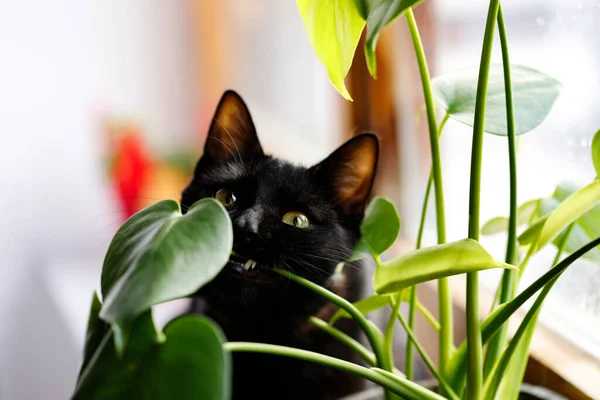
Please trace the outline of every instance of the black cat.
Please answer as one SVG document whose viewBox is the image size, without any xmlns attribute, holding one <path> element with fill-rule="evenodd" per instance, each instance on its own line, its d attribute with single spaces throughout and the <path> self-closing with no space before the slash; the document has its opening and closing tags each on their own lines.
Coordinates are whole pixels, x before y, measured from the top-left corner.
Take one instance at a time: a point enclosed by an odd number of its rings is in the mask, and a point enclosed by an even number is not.
<svg viewBox="0 0 600 400">
<path fill-rule="evenodd" d="M 359 238 L 359 227 L 375 176 L 378 156 L 378 139 L 370 133 L 354 137 L 317 165 L 307 168 L 294 165 L 280 159 L 264 154 L 247 107 L 235 92 L 227 91 L 219 104 L 205 144 L 204 152 L 196 167 L 193 179 L 182 195 L 182 209 L 187 209 L 200 198 L 215 197 L 229 210 L 234 230 L 234 255 L 221 273 L 198 293 L 199 299 L 194 300 L 192 311 L 205 313 L 220 325 L 229 341 L 245 341 L 285 345 L 317 352 L 357 362 L 351 351 L 310 324 L 306 318 L 315 315 L 327 320 L 335 310 L 335 306 L 312 292 L 274 272 L 273 268 L 286 269 L 311 280 L 355 302 L 362 296 L 361 263 L 339 264 L 348 257 Z M 273 355 L 233 353 L 233 399 L 335 399 L 362 389 L 363 381 L 349 374 L 308 362 Z M 349 321 L 340 321 L 337 327 L 354 337 L 358 337 L 358 328 Z"/>
</svg>

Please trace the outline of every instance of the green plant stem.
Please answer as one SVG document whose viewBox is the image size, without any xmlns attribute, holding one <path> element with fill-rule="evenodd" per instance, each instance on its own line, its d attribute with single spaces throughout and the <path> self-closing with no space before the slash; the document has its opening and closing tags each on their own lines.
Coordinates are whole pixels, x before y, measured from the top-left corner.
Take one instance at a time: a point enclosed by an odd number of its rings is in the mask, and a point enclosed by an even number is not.
<svg viewBox="0 0 600 400">
<path fill-rule="evenodd" d="M 414 343 L 419 353 L 425 364 L 432 374 L 438 381 L 440 385 L 448 396 L 453 400 L 459 400 L 459 398 L 456 394 L 441 375 L 434 365 L 433 362 L 424 349 L 420 344 L 416 338 L 413 330 L 409 327 L 401 313 L 396 313 L 397 317 L 400 322 L 405 330 L 408 336 Z"/>
<path fill-rule="evenodd" d="M 375 355 L 378 367 L 391 371 L 393 368 L 385 363 L 386 358 L 384 353 L 382 344 L 376 330 L 362 314 L 352 303 L 340 296 L 320 286 L 313 282 L 285 270 L 277 269 L 275 271 L 291 280 L 320 295 L 334 304 L 343 309 L 356 321 L 365 334 L 372 348 Z"/>
<path fill-rule="evenodd" d="M 326 322 L 316 317 L 312 316 L 309 319 L 312 325 L 322 330 L 338 340 L 345 345 L 353 350 L 366 362 L 370 365 L 373 366 L 377 365 L 377 361 L 375 355 L 367 349 L 359 342 L 338 329 L 330 325 Z"/>
<path fill-rule="evenodd" d="M 430 147 L 432 158 L 432 173 L 435 191 L 437 235 L 438 244 L 446 243 L 446 231 L 444 198 L 441 159 L 440 149 L 435 110 L 435 105 L 432 92 L 429 72 L 424 50 L 415 18 L 411 8 L 405 12 L 407 22 L 414 48 L 419 69 L 427 113 L 429 131 Z M 443 374 L 447 363 L 451 356 L 453 340 L 452 301 L 447 277 L 438 280 L 438 298 L 440 322 L 439 358 L 440 370 Z"/>
<path fill-rule="evenodd" d="M 384 339 L 384 347 L 387 358 L 389 364 L 394 364 L 393 357 L 393 336 L 396 316 L 399 312 L 400 306 L 402 303 L 402 291 L 399 291 L 395 297 L 392 307 L 392 312 L 388 321 L 386 328 Z"/>
<path fill-rule="evenodd" d="M 471 171 L 469 205 L 469 237 L 475 240 L 479 240 L 480 219 L 480 203 L 481 175 L 483 140 L 489 74 L 492 48 L 494 36 L 495 22 L 498 14 L 499 0 L 490 0 L 489 9 L 485 29 L 477 88 L 473 132 L 473 138 L 471 160 Z M 479 312 L 479 293 L 478 272 L 467 273 L 467 294 L 466 298 L 467 322 L 467 349 L 468 353 L 467 364 L 467 400 L 479 400 L 482 395 L 483 376 L 482 359 L 482 343 Z"/>
<path fill-rule="evenodd" d="M 481 325 L 481 334 L 483 343 L 487 343 L 500 328 L 503 325 L 507 322 L 511 315 L 537 292 L 542 289 L 552 280 L 561 274 L 578 259 L 596 247 L 600 245 L 600 237 L 598 237 L 571 254 L 548 271 L 521 292 L 512 300 L 499 307 L 491 314 L 486 319 Z M 465 363 L 467 356 L 467 344 L 464 340 L 457 350 L 451 362 L 447 377 L 454 390 L 458 393 L 463 385 L 466 373 Z"/>
<path fill-rule="evenodd" d="M 514 354 L 515 354 L 522 339 L 526 340 L 528 331 L 535 327 L 542 305 L 553 286 L 560 276 L 558 275 L 545 285 L 532 306 L 524 318 L 508 346 L 493 368 L 491 378 L 487 384 L 485 396 L 485 400 L 493 400 L 496 396 L 497 391 Z M 555 267 L 559 262 L 564 249 L 574 227 L 572 223 L 567 229 L 559 244 L 557 253 L 551 265 Z M 523 344 L 528 347 L 529 343 Z M 521 369 L 524 371 L 524 365 Z"/>
<path fill-rule="evenodd" d="M 390 373 L 394 378 L 385 375 L 375 370 L 363 367 L 359 365 L 315 352 L 282 346 L 268 344 L 245 342 L 229 342 L 224 344 L 224 349 L 231 352 L 250 352 L 277 355 L 299 359 L 327 366 L 351 373 L 360 376 L 373 382 L 398 395 L 411 399 L 422 399 L 439 400 L 442 398 L 430 391 L 414 383 L 394 374 Z"/>
<path fill-rule="evenodd" d="M 502 6 L 498 7 L 497 21 L 502 53 L 507 119 L 507 129 L 510 181 L 510 207 L 507 246 L 505 261 L 514 265 L 518 263 L 517 237 L 517 214 L 518 210 L 517 197 L 517 166 L 514 109 L 509 51 L 503 15 Z M 501 353 L 506 343 L 508 335 L 508 327 L 506 323 L 490 342 L 484 367 L 484 379 L 486 379 Z M 503 304 L 513 298 L 518 275 L 518 271 L 506 269 L 503 273 L 500 290 L 499 304 Z"/>
<path fill-rule="evenodd" d="M 429 199 L 433 183 L 433 172 L 431 168 L 430 170 L 422 206 L 419 228 L 416 241 L 416 249 L 420 249 L 422 247 L 422 243 L 426 218 Z M 417 295 L 417 285 L 413 285 L 410 289 L 408 324 L 411 329 L 414 329 L 415 319 L 415 310 L 418 306 Z M 405 359 L 405 372 L 408 379 L 413 379 L 413 343 L 412 339 L 408 338 L 406 346 Z M 442 132 L 449 117 L 449 113 L 446 113 L 440 123 L 438 130 L 438 138 L 441 137 Z M 439 324 L 436 330 L 439 331 Z"/>
</svg>

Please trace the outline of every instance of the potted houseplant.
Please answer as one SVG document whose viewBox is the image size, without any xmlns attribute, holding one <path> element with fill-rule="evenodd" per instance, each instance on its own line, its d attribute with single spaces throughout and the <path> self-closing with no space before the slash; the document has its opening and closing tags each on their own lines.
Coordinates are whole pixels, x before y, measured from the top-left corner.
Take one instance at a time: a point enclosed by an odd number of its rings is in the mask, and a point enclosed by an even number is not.
<svg viewBox="0 0 600 400">
<path fill-rule="evenodd" d="M 437 246 L 420 248 L 426 215 L 423 211 L 415 250 L 400 257 L 383 262 L 379 256 L 395 242 L 400 229 L 400 217 L 391 201 L 377 197 L 369 204 L 361 229 L 361 239 L 352 257 L 372 257 L 378 266 L 372 279 L 376 294 L 353 304 L 309 280 L 282 269 L 277 273 L 325 298 L 340 308 L 328 322 L 312 317 L 311 323 L 355 350 L 368 367 L 303 350 L 262 343 L 228 342 L 214 322 L 201 316 L 187 315 L 174 319 L 162 331 L 155 328 L 151 312 L 152 305 L 193 294 L 221 271 L 232 251 L 233 234 L 227 210 L 215 199 L 200 199 L 184 216 L 177 201 L 160 201 L 133 215 L 118 231 L 109 248 L 102 272 L 102 300 L 93 295 L 83 361 L 74 395 L 74 399 L 167 398 L 227 399 L 230 394 L 231 352 L 257 352 L 297 358 L 343 370 L 363 377 L 382 387 L 375 397 L 416 399 L 517 399 L 528 356 L 529 345 L 543 301 L 560 275 L 579 258 L 600 246 L 600 238 L 591 238 L 583 243 L 570 237 L 571 230 L 600 202 L 600 183 L 598 179 L 581 188 L 557 191 L 552 197 L 517 205 L 516 136 L 537 127 L 550 111 L 561 85 L 555 80 L 530 68 L 510 65 L 506 32 L 499 0 L 490 0 L 480 66 L 476 70 L 448 73 L 431 81 L 412 8 L 417 0 L 339 0 L 335 2 L 297 0 L 313 49 L 328 71 L 332 83 L 344 97 L 351 98 L 343 83 L 361 34 L 366 27 L 366 60 L 372 76 L 376 74 L 375 48 L 379 32 L 403 14 L 406 18 L 420 70 L 427 114 L 433 167 L 423 205 L 424 211 L 432 189 L 436 206 Z M 447 118 L 455 118 L 473 127 L 473 135 L 468 239 L 446 243 L 443 182 L 438 139 Z M 483 131 L 506 136 L 510 163 L 510 214 L 481 225 L 479 216 Z M 451 302 L 447 277 L 460 274 L 467 275 L 467 338 L 457 349 L 453 348 Z M 550 243 L 559 249 L 552 267 L 524 290 L 517 292 L 517 283 L 531 256 Z M 504 269 L 492 313 L 483 320 L 479 314 L 478 271 L 492 268 Z M 423 312 L 439 332 L 440 361 L 436 367 L 413 332 L 415 311 Z M 505 261 L 495 260 L 478 242 L 480 235 L 504 230 L 509 233 Z M 439 322 L 417 300 L 416 285 L 433 279 L 438 281 Z M 404 373 L 393 366 L 391 339 L 398 320 L 408 335 Z M 438 384 L 428 388 L 413 381 L 412 351 L 416 348 Z M 368 347 L 351 339 L 333 326 L 341 318 L 353 318 L 366 335 Z M 508 338 L 507 321 L 527 300 L 536 298 L 513 338 Z M 369 312 L 387 306 L 393 310 L 383 333 L 365 317 Z M 490 65 L 491 46 L 497 26 L 504 60 L 501 66 Z M 591 157 L 600 176 L 600 133 L 595 134 Z M 438 101 L 446 112 L 438 125 L 434 99 Z M 408 320 L 399 311 L 401 302 L 409 302 Z M 521 235 L 516 235 L 519 225 L 525 226 Z M 487 98 L 502 99 L 488 105 Z M 531 97 L 536 99 L 535 107 L 529 106 Z"/>
</svg>

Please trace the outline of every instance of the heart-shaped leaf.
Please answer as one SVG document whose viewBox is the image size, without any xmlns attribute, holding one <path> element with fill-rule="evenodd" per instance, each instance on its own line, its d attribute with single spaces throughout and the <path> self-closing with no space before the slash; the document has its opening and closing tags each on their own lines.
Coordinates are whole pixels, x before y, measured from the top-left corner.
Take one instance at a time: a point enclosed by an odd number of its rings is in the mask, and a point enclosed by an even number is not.
<svg viewBox="0 0 600 400">
<path fill-rule="evenodd" d="M 121 227 L 111 242 L 104 263 L 102 274 L 102 291 L 105 301 L 99 316 L 112 325 L 115 335 L 115 343 L 119 352 L 123 352 L 129 330 L 134 319 L 153 305 L 192 294 L 216 276 L 227 262 L 231 252 L 233 237 L 230 219 L 227 212 L 220 203 L 213 199 L 202 199 L 194 204 L 186 214 L 182 216 L 178 202 L 167 200 L 156 203 L 135 214 Z"/>
<path fill-rule="evenodd" d="M 557 80 L 531 68 L 517 65 L 511 65 L 511 72 L 515 117 L 515 131 L 517 135 L 525 133 L 540 125 L 550 112 L 558 96 L 562 86 Z M 478 68 L 472 68 L 447 73 L 432 80 L 432 85 L 434 96 L 451 117 L 469 126 L 473 126 L 478 76 Z M 493 64 L 490 69 L 485 120 L 485 131 L 497 135 L 507 136 L 505 94 L 503 68 L 501 64 Z"/>
<path fill-rule="evenodd" d="M 383 29 L 391 23 L 405 11 L 409 8 L 414 6 L 422 0 L 370 0 L 370 10 L 367 21 L 367 32 L 365 44 L 365 53 L 367 66 L 371 75 L 376 78 L 376 55 L 375 53 L 377 41 Z"/>
<path fill-rule="evenodd" d="M 297 0 L 297 5 L 312 47 L 318 58 L 327 70 L 331 82 L 341 95 L 348 100 L 352 100 L 344 84 L 344 79 L 349 70 L 363 29 L 365 25 L 365 21 L 361 15 L 361 9 L 357 5 L 356 0 Z"/>
<path fill-rule="evenodd" d="M 159 400 L 191 398 L 213 400 L 220 400 L 229 398 L 231 370 L 230 354 L 223 351 L 224 337 L 219 328 L 211 321 L 204 317 L 189 315 L 177 318 L 166 326 L 162 340 L 157 340 L 156 332 L 152 319 L 151 311 L 147 311 L 136 320 L 131 330 L 131 341 L 121 358 L 118 356 L 112 343 L 112 330 L 107 332 L 95 351 L 94 356 L 82 370 L 72 400 L 125 400 L 134 399 Z"/>
<path fill-rule="evenodd" d="M 495 268 L 518 269 L 514 266 L 496 260 L 476 241 L 472 239 L 464 239 L 455 242 L 419 249 L 406 254 L 396 259 L 383 263 L 381 267 L 376 269 L 373 281 L 375 290 L 379 294 L 390 294 L 419 283 L 459 274 Z"/>
<path fill-rule="evenodd" d="M 400 229 L 400 218 L 395 206 L 389 199 L 382 197 L 377 197 L 372 200 L 367 208 L 361 227 L 361 238 L 375 255 L 379 255 L 392 246 L 398 236 Z"/>
<path fill-rule="evenodd" d="M 600 180 L 600 130 L 598 130 L 594 136 L 592 140 L 591 148 L 592 150 L 592 157 L 597 176 Z"/>
</svg>

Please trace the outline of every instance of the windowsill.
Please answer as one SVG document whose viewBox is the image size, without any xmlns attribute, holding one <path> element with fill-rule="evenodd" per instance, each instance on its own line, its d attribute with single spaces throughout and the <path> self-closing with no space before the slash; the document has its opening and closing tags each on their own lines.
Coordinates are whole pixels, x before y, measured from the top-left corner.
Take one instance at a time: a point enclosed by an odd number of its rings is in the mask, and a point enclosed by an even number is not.
<svg viewBox="0 0 600 400">
<path fill-rule="evenodd" d="M 530 348 L 530 363 L 539 364 L 537 371 L 527 371 L 526 380 L 530 383 L 546 387 L 564 395 L 573 400 L 584 399 L 600 399 L 600 360 L 591 355 L 575 344 L 565 339 L 544 324 L 538 323 Z M 464 276 L 458 276 L 450 278 L 450 283 L 453 300 L 454 320 L 462 324 L 466 319 L 466 280 Z M 419 296 L 422 302 L 436 314 L 437 305 L 437 283 L 433 281 L 419 285 Z M 494 294 L 488 289 L 480 286 L 480 314 L 483 318 L 488 315 Z M 515 333 L 526 312 L 522 307 L 510 320 L 509 331 L 511 335 Z M 428 339 L 424 341 L 426 349 L 433 354 L 437 353 L 436 345 L 432 338 L 431 332 L 424 332 Z M 465 331 L 465 326 L 455 326 L 455 342 L 459 343 L 464 339 Z M 412 248 L 410 245 L 402 244 L 395 249 L 394 253 L 400 254 Z M 419 334 L 423 331 L 430 331 L 425 323 L 421 324 L 417 323 Z M 544 371 L 539 371 L 540 365 Z"/>
</svg>

